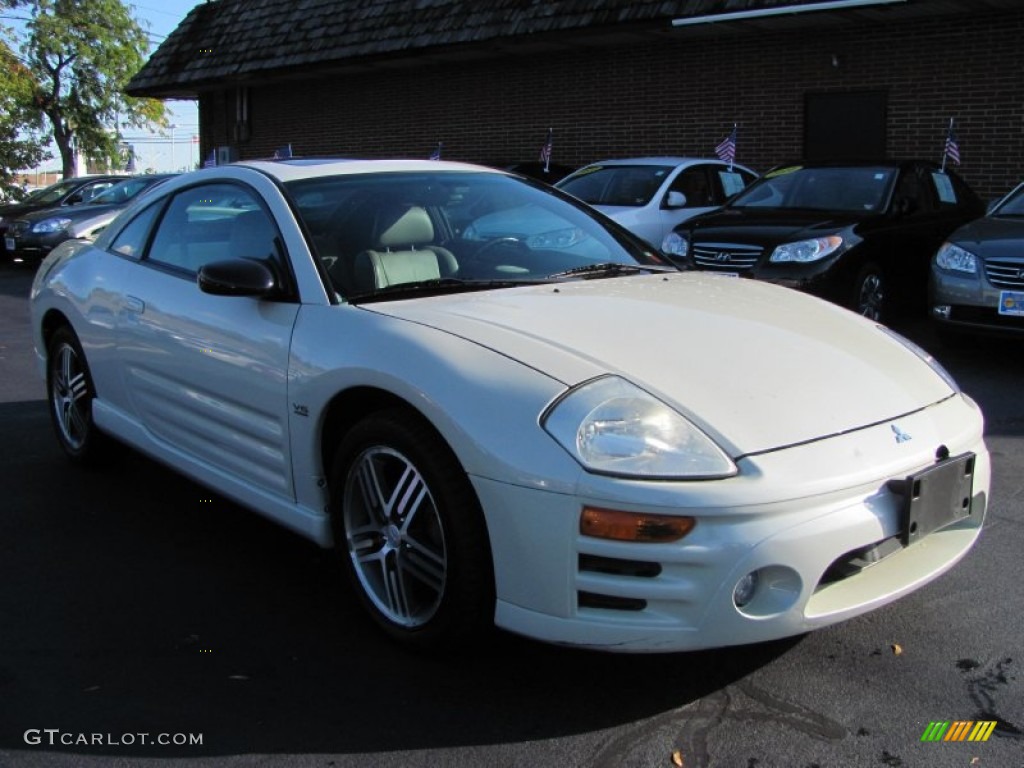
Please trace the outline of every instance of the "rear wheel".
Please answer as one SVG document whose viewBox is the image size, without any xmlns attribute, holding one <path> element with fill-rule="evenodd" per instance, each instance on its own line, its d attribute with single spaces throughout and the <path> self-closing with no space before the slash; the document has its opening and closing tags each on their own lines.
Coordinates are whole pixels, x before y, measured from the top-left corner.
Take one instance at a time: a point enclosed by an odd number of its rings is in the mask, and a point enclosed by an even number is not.
<svg viewBox="0 0 1024 768">
<path fill-rule="evenodd" d="M 97 429 L 93 421 L 92 404 L 95 397 L 95 391 L 87 363 L 79 341 L 73 331 L 66 325 L 55 331 L 49 343 L 47 361 L 47 387 L 51 418 L 58 441 L 66 454 L 73 460 L 81 464 L 95 465 L 110 459 L 115 451 L 116 445 L 111 439 Z"/>
<path fill-rule="evenodd" d="M 861 268 L 855 283 L 851 308 L 859 314 L 877 322 L 882 322 L 885 314 L 885 297 L 886 284 L 882 270 L 875 264 L 870 263 Z"/>
<path fill-rule="evenodd" d="M 332 516 L 336 541 L 344 567 L 366 610 L 387 633 L 401 642 L 423 648 L 447 648 L 477 636 L 493 622 L 494 596 L 491 557 L 481 511 L 468 478 L 444 441 L 416 416 L 400 409 L 373 415 L 356 425 L 341 441 L 332 472 Z"/>
</svg>

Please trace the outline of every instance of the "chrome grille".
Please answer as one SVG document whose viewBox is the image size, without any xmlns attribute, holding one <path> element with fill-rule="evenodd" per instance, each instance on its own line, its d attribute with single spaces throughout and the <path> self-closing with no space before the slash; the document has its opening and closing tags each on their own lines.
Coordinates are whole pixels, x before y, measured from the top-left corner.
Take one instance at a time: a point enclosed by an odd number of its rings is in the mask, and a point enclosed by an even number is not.
<svg viewBox="0 0 1024 768">
<path fill-rule="evenodd" d="M 696 264 L 702 268 L 719 269 L 735 271 L 749 270 L 757 263 L 763 252 L 763 248 L 757 245 L 726 243 L 695 243 L 692 247 L 692 256 Z"/>
<path fill-rule="evenodd" d="M 985 262 L 986 275 L 990 283 L 996 287 L 1010 289 L 1024 289 L 1024 260 L 1002 260 L 992 259 Z"/>
</svg>

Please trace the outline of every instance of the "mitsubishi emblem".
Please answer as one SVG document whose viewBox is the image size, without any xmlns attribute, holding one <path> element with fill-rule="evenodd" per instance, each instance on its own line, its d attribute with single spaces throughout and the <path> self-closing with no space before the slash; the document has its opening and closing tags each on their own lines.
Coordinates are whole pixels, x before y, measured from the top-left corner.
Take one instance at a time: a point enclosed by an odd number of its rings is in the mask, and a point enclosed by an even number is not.
<svg viewBox="0 0 1024 768">
<path fill-rule="evenodd" d="M 896 443 L 899 444 L 912 440 L 912 436 L 904 431 L 895 424 L 891 424 L 891 428 L 895 436 Z"/>
</svg>

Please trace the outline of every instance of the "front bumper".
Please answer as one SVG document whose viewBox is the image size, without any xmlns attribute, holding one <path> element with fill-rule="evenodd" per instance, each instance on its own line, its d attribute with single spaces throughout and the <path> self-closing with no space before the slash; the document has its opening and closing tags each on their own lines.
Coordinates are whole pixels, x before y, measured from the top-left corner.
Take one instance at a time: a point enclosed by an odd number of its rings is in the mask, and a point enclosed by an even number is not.
<svg viewBox="0 0 1024 768">
<path fill-rule="evenodd" d="M 890 423 L 814 443 L 741 459 L 738 478 L 704 483 L 628 483 L 610 493 L 596 494 L 601 482 L 573 497 L 473 478 L 487 516 L 495 562 L 498 601 L 495 623 L 514 632 L 552 642 L 625 652 L 681 651 L 765 641 L 808 632 L 883 606 L 934 580 L 966 555 L 981 531 L 990 484 L 989 457 L 981 436 L 980 415 L 967 399 L 955 398 L 899 420 L 900 431 L 919 440 L 912 450 L 894 440 Z M 887 484 L 931 465 L 940 444 L 954 454 L 972 450 L 976 455 L 970 514 L 908 546 L 899 545 L 902 500 Z M 686 538 L 670 544 L 639 544 L 590 538 L 579 534 L 579 515 L 583 504 L 641 512 L 692 515 L 698 524 Z M 741 609 L 733 602 L 733 589 L 746 574 L 757 571 L 761 580 L 752 600 Z M 853 567 L 869 552 L 881 559 L 865 567 Z"/>
<path fill-rule="evenodd" d="M 999 310 L 1004 291 L 975 276 L 960 276 L 945 272 L 937 276 L 933 271 L 929 287 L 929 316 L 942 328 L 995 335 L 1024 335 L 1024 314 L 1002 314 Z M 1023 290 L 1013 292 L 1023 294 Z"/>
</svg>

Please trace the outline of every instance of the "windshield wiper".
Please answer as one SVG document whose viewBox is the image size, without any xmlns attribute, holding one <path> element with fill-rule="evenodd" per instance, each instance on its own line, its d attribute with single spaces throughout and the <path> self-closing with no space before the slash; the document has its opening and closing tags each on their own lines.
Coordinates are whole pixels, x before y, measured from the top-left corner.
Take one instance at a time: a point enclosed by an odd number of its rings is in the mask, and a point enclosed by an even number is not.
<svg viewBox="0 0 1024 768">
<path fill-rule="evenodd" d="M 453 293 L 541 284 L 544 280 L 506 279 L 478 280 L 467 280 L 450 277 L 445 277 L 405 283 L 398 283 L 367 292 L 363 292 L 346 297 L 350 303 L 414 296 L 435 295 L 445 293 Z"/>
<path fill-rule="evenodd" d="M 581 277 L 585 279 L 632 274 L 639 272 L 675 272 L 680 271 L 675 266 L 665 265 L 626 264 L 615 262 L 602 262 L 604 263 L 591 264 L 573 268 L 548 275 L 548 279 L 570 278 Z"/>
</svg>

